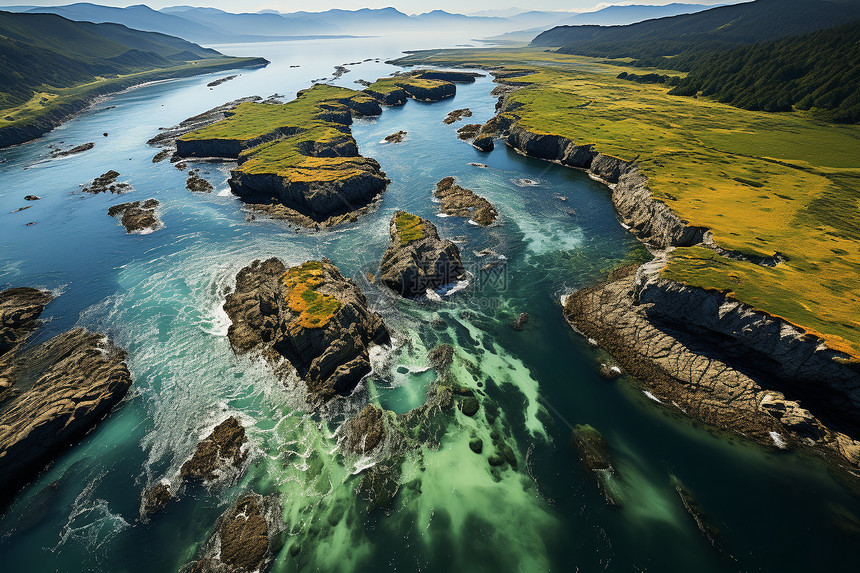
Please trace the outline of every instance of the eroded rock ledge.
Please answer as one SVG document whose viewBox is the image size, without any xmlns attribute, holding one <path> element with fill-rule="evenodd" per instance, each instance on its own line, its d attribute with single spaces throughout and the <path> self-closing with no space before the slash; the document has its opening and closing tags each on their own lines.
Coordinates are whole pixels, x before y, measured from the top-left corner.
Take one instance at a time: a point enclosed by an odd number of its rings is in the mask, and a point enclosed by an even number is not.
<svg viewBox="0 0 860 573">
<path fill-rule="evenodd" d="M 491 225 L 497 217 L 497 211 L 489 201 L 470 190 L 457 185 L 453 177 L 446 177 L 439 181 L 433 194 L 440 202 L 440 211 L 450 216 L 463 217 L 468 218 L 481 226 Z"/>
<path fill-rule="evenodd" d="M 780 354 L 769 354 L 762 349 L 754 352 L 746 341 L 738 340 L 727 333 L 700 327 L 719 306 L 712 306 L 716 301 L 699 300 L 702 289 L 687 287 L 682 295 L 677 285 L 659 284 L 648 286 L 648 279 L 638 278 L 635 267 L 629 267 L 612 275 L 607 283 L 573 293 L 567 299 L 564 310 L 565 317 L 575 329 L 596 341 L 616 358 L 625 370 L 637 378 L 662 403 L 715 426 L 732 430 L 766 445 L 779 447 L 810 446 L 854 472 L 860 467 L 860 443 L 840 431 L 851 420 L 832 409 L 849 398 L 844 395 L 828 406 L 822 405 L 823 416 L 817 417 L 801 405 L 797 398 L 814 396 L 819 405 L 822 396 L 837 396 L 834 388 L 821 388 L 830 381 L 818 374 L 816 388 L 803 387 L 814 383 L 786 377 L 784 369 L 790 365 L 777 366 Z M 771 339 L 765 326 L 748 324 L 750 333 L 760 332 L 763 340 Z M 683 319 L 666 320 L 665 308 L 677 308 Z M 781 357 L 797 365 L 794 350 Z M 831 419 L 840 419 L 835 427 L 829 423 Z"/>
<path fill-rule="evenodd" d="M 450 241 L 440 239 L 435 226 L 432 222 L 404 211 L 397 211 L 390 221 L 390 243 L 382 259 L 380 271 L 380 278 L 385 285 L 404 297 L 418 297 L 464 279 L 466 275 L 457 246 Z"/>
<path fill-rule="evenodd" d="M 0 505 L 5 504 L 18 488 L 40 471 L 52 458 L 92 429 L 127 392 L 131 384 L 131 378 L 125 362 L 126 354 L 102 335 L 78 327 L 22 352 L 8 352 L 0 360 L 0 377 L 12 385 L 0 395 Z"/>
<path fill-rule="evenodd" d="M 308 262 L 288 269 L 277 257 L 263 261 L 257 260 L 237 274 L 235 291 L 227 297 L 224 308 L 232 322 L 227 335 L 236 353 L 258 351 L 276 366 L 286 359 L 305 382 L 312 402 L 320 404 L 340 395 L 348 395 L 371 369 L 368 352 L 371 345 L 390 343 L 389 332 L 379 315 L 369 310 L 365 297 L 353 282 L 345 278 L 333 264 L 326 259 Z"/>
<path fill-rule="evenodd" d="M 49 292 L 29 287 L 18 287 L 0 291 L 0 356 L 14 349 L 28 338 L 31 332 L 39 327 L 39 317 L 46 306 L 53 298 Z M 0 379 L 0 393 L 6 387 L 6 383 Z"/>
</svg>

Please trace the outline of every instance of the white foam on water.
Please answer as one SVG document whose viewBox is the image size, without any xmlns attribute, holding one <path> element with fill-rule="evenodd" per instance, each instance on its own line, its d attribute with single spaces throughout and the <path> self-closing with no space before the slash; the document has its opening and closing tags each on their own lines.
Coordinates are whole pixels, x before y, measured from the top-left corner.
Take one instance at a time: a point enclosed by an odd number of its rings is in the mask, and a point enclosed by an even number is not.
<svg viewBox="0 0 860 573">
<path fill-rule="evenodd" d="M 105 475 L 103 474 L 94 479 L 88 480 L 84 488 L 74 501 L 69 515 L 59 534 L 59 542 L 50 550 L 57 552 L 67 543 L 76 542 L 85 546 L 91 553 L 110 542 L 119 532 L 131 526 L 120 514 L 112 512 L 106 500 L 94 496 L 94 492 Z"/>
<path fill-rule="evenodd" d="M 782 435 L 774 431 L 770 431 L 769 434 L 775 446 L 780 449 L 788 449 L 788 443 L 784 439 Z"/>
<path fill-rule="evenodd" d="M 652 393 L 649 391 L 645 390 L 644 392 L 643 390 L 643 394 L 651 400 L 658 403 L 663 404 L 663 401 L 661 400 Z"/>
<path fill-rule="evenodd" d="M 562 229 L 555 225 L 541 222 L 524 214 L 516 220 L 528 248 L 529 252 L 534 255 L 542 255 L 550 252 L 565 251 L 570 251 L 582 246 L 584 239 L 584 234 L 580 228 Z"/>
</svg>

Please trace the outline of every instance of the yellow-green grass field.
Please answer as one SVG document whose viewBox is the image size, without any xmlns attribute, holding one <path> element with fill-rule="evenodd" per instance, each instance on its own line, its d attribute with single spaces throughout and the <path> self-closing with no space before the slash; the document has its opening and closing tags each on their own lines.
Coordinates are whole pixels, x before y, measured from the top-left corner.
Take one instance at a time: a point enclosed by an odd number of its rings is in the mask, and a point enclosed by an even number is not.
<svg viewBox="0 0 860 573">
<path fill-rule="evenodd" d="M 394 221 L 401 243 L 405 245 L 418 240 L 423 239 L 425 235 L 422 224 L 422 220 L 417 216 L 403 211 L 400 211 L 395 214 Z"/>
<path fill-rule="evenodd" d="M 289 308 L 294 312 L 298 313 L 298 325 L 303 328 L 320 328 L 326 326 L 341 306 L 340 301 L 329 295 L 318 292 L 318 288 L 325 284 L 324 272 L 321 263 L 317 261 L 309 261 L 291 268 L 281 278 L 283 284 L 286 288 L 285 299 Z"/>
<path fill-rule="evenodd" d="M 356 175 L 360 170 L 360 166 L 366 159 L 359 157 L 312 157 L 302 151 L 302 144 L 323 143 L 350 136 L 342 131 L 342 126 L 325 118 L 328 113 L 349 113 L 345 102 L 351 99 L 362 102 L 369 97 L 361 92 L 334 86 L 320 84 L 300 93 L 296 99 L 283 105 L 277 105 L 249 102 L 238 105 L 231 116 L 212 125 L 182 136 L 182 140 L 201 140 L 218 139 L 247 141 L 267 134 L 279 128 L 295 131 L 293 135 L 267 142 L 245 150 L 240 154 L 241 164 L 238 170 L 250 174 L 272 173 L 294 182 L 336 180 Z"/>
<path fill-rule="evenodd" d="M 727 249 L 758 255 L 786 254 L 788 261 L 772 268 L 728 259 L 702 247 L 680 248 L 671 254 L 663 275 L 681 282 L 719 290 L 825 338 L 828 345 L 860 359 L 860 126 L 827 124 L 814 120 L 807 112 L 771 113 L 747 111 L 702 98 L 668 96 L 666 86 L 615 79 L 625 68 L 594 59 L 553 53 L 529 48 L 420 51 L 398 61 L 405 64 L 530 69 L 536 73 L 510 80 L 527 85 L 509 97 L 522 106 L 513 111 L 521 126 L 532 132 L 564 136 L 580 144 L 593 144 L 597 151 L 636 162 L 648 178 L 652 194 L 693 225 L 710 228 L 718 244 Z M 679 73 L 636 69 L 636 73 Z"/>
</svg>

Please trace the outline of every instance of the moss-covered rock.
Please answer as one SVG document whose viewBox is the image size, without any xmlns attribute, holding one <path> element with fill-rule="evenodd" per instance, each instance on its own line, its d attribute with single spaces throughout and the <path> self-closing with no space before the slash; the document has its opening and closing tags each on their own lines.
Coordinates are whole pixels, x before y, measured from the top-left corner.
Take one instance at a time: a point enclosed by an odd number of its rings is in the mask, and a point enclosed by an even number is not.
<svg viewBox="0 0 860 573">
<path fill-rule="evenodd" d="M 399 210 L 392 218 L 390 224 L 390 243 L 381 263 L 380 280 L 390 288 L 402 296 L 406 297 L 423 296 L 429 289 L 434 290 L 465 278 L 466 272 L 461 262 L 459 249 L 452 242 L 440 239 L 435 226 L 430 221 Z"/>
</svg>

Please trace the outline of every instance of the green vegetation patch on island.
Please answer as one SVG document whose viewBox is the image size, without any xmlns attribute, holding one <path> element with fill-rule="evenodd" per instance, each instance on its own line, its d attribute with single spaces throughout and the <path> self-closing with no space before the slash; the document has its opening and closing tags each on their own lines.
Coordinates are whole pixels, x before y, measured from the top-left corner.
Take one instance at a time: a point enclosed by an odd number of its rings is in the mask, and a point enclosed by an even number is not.
<svg viewBox="0 0 860 573">
<path fill-rule="evenodd" d="M 283 216 L 306 226 L 341 223 L 344 217 L 368 205 L 387 185 L 388 181 L 376 160 L 360 156 L 349 127 L 353 114 L 378 115 L 382 111 L 377 101 L 363 92 L 323 84 L 319 84 L 299 93 L 296 99 L 285 104 L 246 102 L 239 105 L 223 120 L 180 137 L 176 142 L 178 155 L 185 157 L 217 157 L 238 159 L 238 167 L 231 173 L 230 184 L 234 192 L 252 205 L 261 205 L 273 212 L 271 205 L 288 213 Z"/>
<path fill-rule="evenodd" d="M 317 289 L 325 283 L 324 273 L 321 262 L 316 261 L 309 261 L 300 265 L 290 268 L 281 279 L 286 288 L 285 295 L 286 301 L 290 310 L 299 314 L 298 323 L 302 328 L 320 328 L 326 325 L 341 306 L 340 301 L 329 295 L 320 293 Z"/>
<path fill-rule="evenodd" d="M 398 211 L 394 217 L 394 221 L 401 243 L 405 245 L 424 238 L 425 234 L 422 225 L 422 221 L 420 217 L 403 211 Z"/>
<path fill-rule="evenodd" d="M 229 69 L 265 66 L 269 62 L 262 58 L 233 58 L 175 37 L 155 33 L 133 30 L 117 24 L 97 24 L 71 21 L 52 14 L 19 14 L 0 11 L 0 77 L 5 78 L 0 87 L 0 147 L 26 142 L 41 135 L 88 106 L 97 97 L 156 80 L 189 76 Z"/>
<path fill-rule="evenodd" d="M 514 78 L 520 88 L 508 95 L 500 120 L 535 134 L 562 136 L 580 145 L 590 145 L 598 152 L 634 162 L 647 178 L 651 195 L 693 226 L 709 229 L 719 247 L 755 258 L 784 254 L 785 261 L 771 268 L 724 257 L 708 249 L 678 249 L 670 256 L 663 275 L 690 285 L 716 289 L 823 337 L 830 347 L 860 357 L 860 200 L 860 169 L 855 152 L 860 144 L 860 126 L 823 123 L 804 110 L 777 114 L 738 109 L 716 101 L 668 96 L 666 85 L 631 82 L 616 78 L 624 68 L 598 59 L 542 51 L 535 48 L 479 50 L 436 50 L 413 53 L 397 62 L 408 65 L 436 65 L 517 70 L 532 70 L 532 74 Z M 662 75 L 665 70 L 647 70 Z"/>
<path fill-rule="evenodd" d="M 350 130 L 353 115 L 374 116 L 382 112 L 380 105 L 402 105 L 409 98 L 425 101 L 437 101 L 454 95 L 456 88 L 453 82 L 474 82 L 475 74 L 459 72 L 437 72 L 419 71 L 379 80 L 363 92 L 320 83 L 298 93 L 296 100 L 284 104 L 244 102 L 229 111 L 223 120 L 183 135 L 176 140 L 176 154 L 182 157 L 216 157 L 239 160 L 229 182 L 232 190 L 254 209 L 308 227 L 330 226 L 354 220 L 359 212 L 363 212 L 386 187 L 388 181 L 376 160 L 361 156 Z"/>
</svg>

